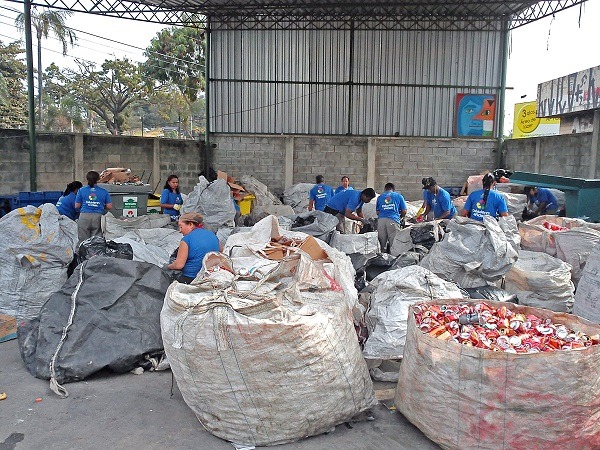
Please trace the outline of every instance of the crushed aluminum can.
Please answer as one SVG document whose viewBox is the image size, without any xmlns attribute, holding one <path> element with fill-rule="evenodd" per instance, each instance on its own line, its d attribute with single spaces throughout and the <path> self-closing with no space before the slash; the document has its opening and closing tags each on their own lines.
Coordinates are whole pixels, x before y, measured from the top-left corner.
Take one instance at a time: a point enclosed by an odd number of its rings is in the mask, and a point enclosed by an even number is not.
<svg viewBox="0 0 600 450">
<path fill-rule="evenodd" d="M 460 315 L 458 319 L 460 324 L 463 325 L 468 325 L 481 324 L 485 323 L 478 313 L 475 313 L 471 314 L 464 314 Z"/>
</svg>

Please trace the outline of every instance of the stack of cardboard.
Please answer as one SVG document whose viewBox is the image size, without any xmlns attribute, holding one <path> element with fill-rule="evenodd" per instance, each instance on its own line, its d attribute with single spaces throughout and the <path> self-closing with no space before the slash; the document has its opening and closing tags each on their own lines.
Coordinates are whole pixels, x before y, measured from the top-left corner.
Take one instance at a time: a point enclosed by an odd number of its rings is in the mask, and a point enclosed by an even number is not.
<svg viewBox="0 0 600 450">
<path fill-rule="evenodd" d="M 267 245 L 263 251 L 264 255 L 269 259 L 276 260 L 281 260 L 284 258 L 293 254 L 299 250 L 301 250 L 308 254 L 313 260 L 320 260 L 329 259 L 326 253 L 314 238 L 310 236 L 303 240 L 283 237 L 282 235 L 271 239 L 271 242 Z"/>
<path fill-rule="evenodd" d="M 224 179 L 228 184 L 231 190 L 233 198 L 237 201 L 243 200 L 248 194 L 245 190 L 243 186 L 235 183 L 235 178 L 231 177 L 225 172 L 221 171 L 217 171 L 217 179 Z"/>
</svg>

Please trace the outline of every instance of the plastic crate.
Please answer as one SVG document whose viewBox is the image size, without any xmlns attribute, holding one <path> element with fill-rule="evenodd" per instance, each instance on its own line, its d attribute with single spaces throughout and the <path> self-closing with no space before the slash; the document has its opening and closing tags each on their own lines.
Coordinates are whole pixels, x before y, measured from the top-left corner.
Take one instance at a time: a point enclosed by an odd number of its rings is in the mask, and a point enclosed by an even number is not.
<svg viewBox="0 0 600 450">
<path fill-rule="evenodd" d="M 45 203 L 50 203 L 55 204 L 63 193 L 60 191 L 40 191 L 36 192 L 18 192 L 18 201 L 19 205 L 16 207 L 21 207 L 29 205 L 34 206 L 39 206 Z"/>
</svg>

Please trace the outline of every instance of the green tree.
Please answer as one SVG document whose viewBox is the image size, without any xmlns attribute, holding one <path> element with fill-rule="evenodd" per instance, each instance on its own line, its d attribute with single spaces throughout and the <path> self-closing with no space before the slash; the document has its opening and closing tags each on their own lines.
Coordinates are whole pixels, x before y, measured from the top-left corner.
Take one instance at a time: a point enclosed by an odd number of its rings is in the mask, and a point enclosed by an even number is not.
<svg viewBox="0 0 600 450">
<path fill-rule="evenodd" d="M 67 55 L 67 47 L 69 43 L 74 46 L 77 38 L 74 32 L 66 26 L 65 20 L 74 13 L 70 11 L 58 11 L 45 8 L 40 12 L 34 7 L 31 13 L 31 21 L 32 31 L 35 31 L 37 42 L 38 103 L 38 120 L 40 128 L 43 123 L 43 112 L 42 67 L 41 44 L 42 38 L 48 39 L 50 32 L 61 41 L 62 45 L 63 55 Z M 24 13 L 20 13 L 15 20 L 16 25 L 23 34 L 25 30 L 25 17 Z"/>
<path fill-rule="evenodd" d="M 205 41 L 203 28 L 190 27 L 173 27 L 161 30 L 146 49 L 145 55 L 148 59 L 144 64 L 144 72 L 149 80 L 155 80 L 162 84 L 170 83 L 178 88 L 189 104 L 197 100 L 199 92 L 204 89 L 204 80 L 205 54 L 204 47 Z M 191 17 L 190 21 L 199 21 Z"/>
<path fill-rule="evenodd" d="M 65 87 L 71 94 L 75 100 L 86 106 L 88 110 L 97 114 L 99 118 L 103 120 L 110 133 L 116 135 L 122 134 L 127 127 L 127 119 L 131 111 L 131 106 L 134 102 L 145 98 L 145 84 L 138 66 L 126 59 L 105 60 L 100 69 L 95 71 L 95 64 L 78 61 L 79 71 L 65 70 L 65 77 L 66 81 Z"/>
<path fill-rule="evenodd" d="M 67 80 L 62 71 L 54 62 L 44 70 L 44 95 L 45 123 L 46 129 L 54 131 L 77 131 L 81 132 L 85 130 L 88 115 L 85 106 L 75 99 L 69 90 L 65 87 Z"/>
<path fill-rule="evenodd" d="M 26 66 L 20 56 L 26 51 L 17 43 L 12 43 L 5 46 L 0 40 L 0 127 L 11 128 L 19 128 L 27 125 L 27 98 L 24 86 L 26 78 Z"/>
</svg>

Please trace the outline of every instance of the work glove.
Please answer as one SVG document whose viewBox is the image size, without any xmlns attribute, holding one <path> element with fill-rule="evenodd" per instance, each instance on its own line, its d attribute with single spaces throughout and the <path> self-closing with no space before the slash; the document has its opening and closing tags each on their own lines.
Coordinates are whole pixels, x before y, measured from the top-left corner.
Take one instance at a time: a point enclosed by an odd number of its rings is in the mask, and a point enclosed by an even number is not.
<svg viewBox="0 0 600 450">
<path fill-rule="evenodd" d="M 180 204 L 174 204 L 173 207 L 174 210 L 179 211 L 181 209 L 182 205 Z"/>
</svg>

